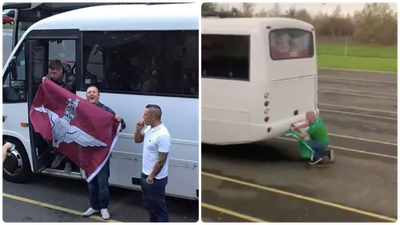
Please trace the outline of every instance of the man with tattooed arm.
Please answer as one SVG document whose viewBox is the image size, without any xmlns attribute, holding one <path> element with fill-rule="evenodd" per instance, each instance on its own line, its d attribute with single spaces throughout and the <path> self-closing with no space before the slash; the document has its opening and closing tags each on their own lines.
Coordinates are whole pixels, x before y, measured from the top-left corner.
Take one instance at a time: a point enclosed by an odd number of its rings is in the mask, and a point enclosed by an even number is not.
<svg viewBox="0 0 400 225">
<path fill-rule="evenodd" d="M 162 112 L 161 108 L 157 105 L 148 104 L 146 107 L 144 112 L 143 119 L 138 121 L 136 125 L 136 130 L 134 136 L 135 143 L 143 143 L 143 156 L 142 165 L 141 184 L 144 208 L 145 207 L 149 213 L 150 222 L 169 222 L 169 218 L 165 196 L 165 190 L 168 180 L 168 154 L 170 150 L 171 142 L 171 138 L 168 130 L 161 120 Z M 146 124 L 147 126 L 143 131 L 143 129 Z"/>
</svg>

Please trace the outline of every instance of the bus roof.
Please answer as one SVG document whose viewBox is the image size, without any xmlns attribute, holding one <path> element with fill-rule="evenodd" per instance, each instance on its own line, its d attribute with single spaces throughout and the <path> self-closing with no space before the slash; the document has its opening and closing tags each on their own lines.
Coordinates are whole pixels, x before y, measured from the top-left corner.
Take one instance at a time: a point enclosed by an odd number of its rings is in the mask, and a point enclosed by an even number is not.
<svg viewBox="0 0 400 225">
<path fill-rule="evenodd" d="M 26 11 L 32 10 L 38 8 L 46 9 L 54 11 L 66 11 L 92 6 L 104 5 L 131 4 L 145 4 L 149 5 L 160 4 L 179 4 L 179 2 L 87 2 L 86 3 L 80 2 L 72 2 L 60 3 L 38 2 L 33 2 L 31 3 L 4 3 L 3 8 L 3 10 L 11 10 L 15 9 L 19 10 Z M 186 3 L 184 2 L 180 2 L 181 3 Z"/>
<path fill-rule="evenodd" d="M 255 18 L 223 18 L 207 17 L 203 17 L 201 21 L 202 31 L 213 30 L 211 31 L 224 30 L 237 30 L 248 31 L 260 29 L 266 29 L 267 26 L 269 26 L 273 29 L 289 28 L 309 30 L 310 32 L 314 28 L 311 24 L 295 19 L 279 17 Z"/>
<path fill-rule="evenodd" d="M 138 5 L 134 5 L 128 4 L 126 5 L 116 5 L 96 6 L 78 9 L 58 14 L 39 21 L 30 27 L 26 33 L 32 30 L 40 30 L 77 29 L 84 31 L 99 31 L 152 30 L 197 30 L 199 26 L 199 11 L 195 4 Z"/>
</svg>

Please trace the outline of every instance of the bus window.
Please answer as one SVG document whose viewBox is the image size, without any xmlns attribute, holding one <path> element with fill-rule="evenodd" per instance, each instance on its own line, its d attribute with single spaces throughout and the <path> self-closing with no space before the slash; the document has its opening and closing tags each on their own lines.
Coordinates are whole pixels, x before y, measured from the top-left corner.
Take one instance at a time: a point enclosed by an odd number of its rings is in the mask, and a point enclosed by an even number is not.
<svg viewBox="0 0 400 225">
<path fill-rule="evenodd" d="M 73 40 L 51 40 L 49 43 L 49 61 L 52 60 L 58 59 L 59 60 L 63 63 L 65 63 L 71 66 L 71 69 L 75 64 L 75 60 L 76 56 L 75 55 L 75 41 Z"/>
<path fill-rule="evenodd" d="M 99 45 L 96 44 L 92 47 L 88 48 L 85 46 L 84 50 L 85 54 L 84 55 L 84 59 L 87 59 L 84 64 L 85 66 L 85 70 L 84 83 L 86 86 L 94 84 L 97 84 L 98 81 L 102 81 L 104 78 L 103 58 L 103 54 L 101 49 Z M 89 53 L 89 55 L 87 58 L 87 53 Z"/>
<path fill-rule="evenodd" d="M 73 69 L 75 64 L 76 58 L 75 51 L 75 40 L 66 40 L 60 39 L 52 40 L 44 39 L 39 41 L 33 50 L 33 66 L 32 70 L 34 71 L 33 75 L 34 75 L 33 79 L 34 87 L 38 88 L 41 83 L 44 76 L 48 74 L 48 65 L 51 60 L 60 60 L 63 65 L 64 69 L 64 75 L 63 80 L 65 83 L 68 77 L 73 75 L 74 73 Z"/>
<path fill-rule="evenodd" d="M 9 103 L 26 102 L 27 97 L 26 93 L 28 92 L 26 79 L 25 68 L 25 43 L 23 43 L 19 49 L 16 54 L 16 71 L 8 70 L 3 85 L 3 103 Z M 15 74 L 12 73 L 15 72 Z"/>
<path fill-rule="evenodd" d="M 84 82 L 85 88 L 92 84 L 96 84 L 101 92 L 113 92 L 171 96 L 194 97 L 198 97 L 198 84 L 197 80 L 198 62 L 198 31 L 161 31 L 139 32 L 84 32 L 83 36 L 84 62 L 83 66 L 85 71 Z"/>
<path fill-rule="evenodd" d="M 271 31 L 269 36 L 270 42 L 270 55 L 273 60 L 293 59 L 306 58 L 311 58 L 314 56 L 314 52 L 313 33 L 309 31 L 297 29 L 278 29 Z"/>
<path fill-rule="evenodd" d="M 35 23 L 33 22 L 28 22 L 22 21 L 18 21 L 17 23 L 17 27 L 16 34 L 17 38 L 16 43 L 17 43 L 29 27 L 33 25 Z"/>
<path fill-rule="evenodd" d="M 38 87 L 42 82 L 42 78 L 48 73 L 46 70 L 48 62 L 46 60 L 45 62 L 46 52 L 46 48 L 45 48 L 42 44 L 42 43 L 35 46 L 33 54 L 33 66 L 32 71 L 33 69 L 34 73 L 33 83 Z"/>
<path fill-rule="evenodd" d="M 249 80 L 250 67 L 249 69 L 250 61 L 250 36 L 246 35 L 218 35 L 202 34 L 202 77 L 212 77 L 228 79 L 232 79 Z"/>
</svg>

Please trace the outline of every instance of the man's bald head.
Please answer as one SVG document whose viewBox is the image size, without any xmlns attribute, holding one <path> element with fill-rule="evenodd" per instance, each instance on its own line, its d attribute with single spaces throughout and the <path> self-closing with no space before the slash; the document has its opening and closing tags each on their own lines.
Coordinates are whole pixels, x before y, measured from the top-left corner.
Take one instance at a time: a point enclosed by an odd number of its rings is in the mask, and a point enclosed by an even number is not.
<svg viewBox="0 0 400 225">
<path fill-rule="evenodd" d="M 306 120 L 312 122 L 310 121 L 314 121 L 317 116 L 316 112 L 314 111 L 308 111 L 306 114 Z"/>
</svg>

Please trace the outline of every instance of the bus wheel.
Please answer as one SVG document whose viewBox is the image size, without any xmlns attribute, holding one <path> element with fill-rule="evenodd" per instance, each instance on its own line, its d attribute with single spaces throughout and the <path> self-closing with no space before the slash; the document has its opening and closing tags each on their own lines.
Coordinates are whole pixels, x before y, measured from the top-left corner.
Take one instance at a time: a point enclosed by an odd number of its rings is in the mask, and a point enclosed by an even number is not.
<svg viewBox="0 0 400 225">
<path fill-rule="evenodd" d="M 10 152 L 5 160 L 3 164 L 3 175 L 4 179 L 8 181 L 17 183 L 21 183 L 25 182 L 31 177 L 32 173 L 30 166 L 30 164 L 26 150 L 22 144 L 17 140 L 13 138 L 4 138 L 4 142 L 9 142 L 15 144 L 15 149 Z"/>
</svg>

